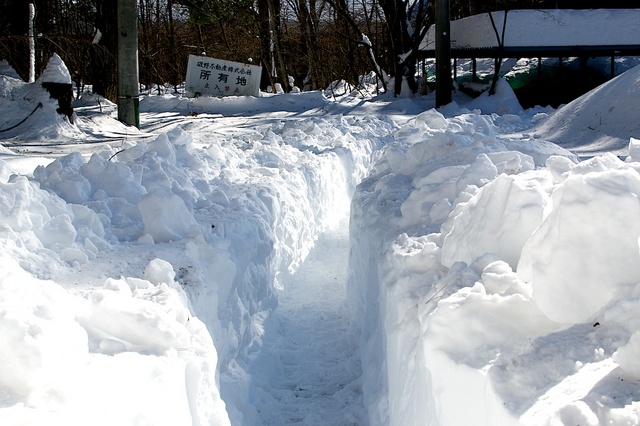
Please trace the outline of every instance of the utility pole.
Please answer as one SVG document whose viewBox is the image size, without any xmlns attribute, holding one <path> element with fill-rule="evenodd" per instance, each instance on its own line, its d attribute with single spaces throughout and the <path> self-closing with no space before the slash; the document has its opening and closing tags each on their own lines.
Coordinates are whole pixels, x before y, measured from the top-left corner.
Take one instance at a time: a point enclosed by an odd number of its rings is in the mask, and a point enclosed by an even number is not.
<svg viewBox="0 0 640 426">
<path fill-rule="evenodd" d="M 139 112 L 139 88 L 138 65 L 138 43 L 137 20 L 137 0 L 118 0 L 117 4 L 118 38 L 118 120 L 126 124 L 140 127 Z"/>
<path fill-rule="evenodd" d="M 436 43 L 436 108 L 449 104 L 452 101 L 451 90 L 452 83 L 451 78 L 451 48 L 450 25 L 450 11 L 449 0 L 436 0 L 435 4 L 436 10 L 436 35 L 435 39 Z"/>
</svg>

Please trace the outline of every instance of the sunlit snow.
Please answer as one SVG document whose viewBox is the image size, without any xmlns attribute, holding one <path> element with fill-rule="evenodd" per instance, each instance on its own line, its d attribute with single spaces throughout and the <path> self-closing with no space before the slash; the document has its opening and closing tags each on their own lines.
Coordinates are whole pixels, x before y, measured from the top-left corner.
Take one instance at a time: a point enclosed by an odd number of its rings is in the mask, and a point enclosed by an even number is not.
<svg viewBox="0 0 640 426">
<path fill-rule="evenodd" d="M 544 138 L 554 130 L 549 124 L 566 114 L 564 133 L 583 126 L 584 114 L 605 108 L 589 94 L 575 101 L 581 108 L 523 110 L 503 80 L 496 96 L 471 100 L 457 93 L 454 103 L 435 111 L 433 96 L 395 99 L 385 96 L 363 99 L 360 92 L 328 97 L 319 92 L 266 95 L 254 98 L 190 99 L 174 94 L 142 98 L 140 132 L 114 121 L 115 105 L 88 93 L 77 101 L 75 125 L 55 114 L 56 105 L 39 86 L 2 75 L 1 130 L 21 121 L 39 101 L 44 105 L 17 129 L 1 134 L 0 180 L 0 425 L 287 425 L 512 425 L 638 424 L 640 420 L 640 226 L 640 143 L 629 123 L 628 107 L 610 112 L 611 128 L 629 128 L 627 153 L 617 157 L 600 144 L 583 159 Z M 599 89 L 617 93 L 622 105 L 636 105 L 624 88 L 640 85 L 640 68 L 636 67 Z"/>
</svg>

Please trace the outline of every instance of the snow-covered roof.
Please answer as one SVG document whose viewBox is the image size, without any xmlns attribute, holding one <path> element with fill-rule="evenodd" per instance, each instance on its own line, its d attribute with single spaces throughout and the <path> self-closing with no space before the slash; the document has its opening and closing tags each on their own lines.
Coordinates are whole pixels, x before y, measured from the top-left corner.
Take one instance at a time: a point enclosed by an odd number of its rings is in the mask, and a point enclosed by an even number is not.
<svg viewBox="0 0 640 426">
<path fill-rule="evenodd" d="M 547 10 L 513 10 L 507 12 L 504 47 L 547 47 L 570 46 L 625 46 L 640 45 L 640 9 L 604 9 L 582 10 L 551 9 Z M 497 48 L 499 44 L 488 13 L 451 21 L 451 48 Z M 419 50 L 435 50 L 435 29 L 432 25 Z M 496 28 L 501 36 L 503 30 L 505 11 L 492 12 Z"/>
</svg>

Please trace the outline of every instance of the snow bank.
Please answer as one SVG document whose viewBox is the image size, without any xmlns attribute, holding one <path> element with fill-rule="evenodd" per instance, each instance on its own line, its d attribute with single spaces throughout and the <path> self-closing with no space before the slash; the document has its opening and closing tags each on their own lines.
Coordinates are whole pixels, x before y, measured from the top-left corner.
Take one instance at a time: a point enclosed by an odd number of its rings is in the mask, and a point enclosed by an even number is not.
<svg viewBox="0 0 640 426">
<path fill-rule="evenodd" d="M 143 278 L 108 279 L 102 288 L 91 291 L 84 297 L 71 294 L 55 282 L 37 279 L 23 270 L 17 262 L 3 254 L 0 282 L 0 315 L 2 326 L 0 336 L 0 381 L 1 397 L 0 421 L 4 424 L 85 424 L 89 421 L 98 425 L 129 424 L 133 418 L 139 424 L 173 425 L 178 424 L 208 425 L 213 424 L 229 424 L 224 405 L 218 394 L 216 380 L 216 351 L 205 325 L 190 314 L 185 293 L 175 281 L 171 265 L 157 258 L 149 264 Z"/>
<path fill-rule="evenodd" d="M 459 114 L 449 120 L 433 109 L 418 116 L 395 134 L 395 141 L 384 148 L 369 177 L 358 188 L 352 204 L 350 302 L 353 317 L 362 329 L 363 388 L 371 425 L 617 424 L 637 417 L 637 403 L 619 378 L 634 380 L 628 386 L 637 386 L 640 340 L 638 336 L 639 228 L 635 225 L 639 210 L 640 165 L 632 155 L 626 163 L 610 155 L 579 163 L 567 152 L 532 139 L 525 145 L 518 139 L 505 138 L 496 124 L 506 117 L 516 126 L 519 116 Z M 631 153 L 637 153 L 637 142 L 632 140 Z"/>
<path fill-rule="evenodd" d="M 596 315 L 612 301 L 626 297 L 629 290 L 634 288 L 640 276 L 640 254 L 638 244 L 640 229 L 635 219 L 640 212 L 638 197 L 640 189 L 640 177 L 637 163 L 624 163 L 612 155 L 583 162 L 566 173 L 566 178 L 553 193 L 552 210 L 547 213 L 544 223 L 533 234 L 524 248 L 518 267 L 518 275 L 525 281 L 533 283 L 537 304 L 549 318 L 562 323 L 582 323 L 597 319 Z"/>
<path fill-rule="evenodd" d="M 21 80 L 20 76 L 17 73 L 13 67 L 9 64 L 7 60 L 3 59 L 1 60 L 0 61 L 0 75 L 4 76 L 9 77 L 16 80 Z"/>
<path fill-rule="evenodd" d="M 391 122 L 369 117 L 339 117 L 272 124 L 242 137 L 218 139 L 210 136 L 196 146 L 191 135 L 178 127 L 148 143 L 126 143 L 121 149 L 104 151 L 85 158 L 76 152 L 35 169 L 32 179 L 12 174 L 7 164 L 1 162 L 0 213 L 3 276 L 0 280 L 0 327 L 1 393 L 0 418 L 19 423 L 43 424 L 52 418 L 68 424 L 131 424 L 197 424 L 259 424 L 252 365 L 259 350 L 265 322 L 277 304 L 278 274 L 295 270 L 311 250 L 318 235 L 347 217 L 350 196 L 384 137 L 395 128 Z"/>
<path fill-rule="evenodd" d="M 71 78 L 67 67 L 57 54 L 53 54 L 43 72 L 34 83 L 27 83 L 12 77 L 12 73 L 6 71 L 8 75 L 0 75 L 0 108 L 3 112 L 3 121 L 0 127 L 3 131 L 2 138 L 9 140 L 19 137 L 20 141 L 31 140 L 59 140 L 78 139 L 86 135 L 75 125 L 70 123 L 66 116 L 57 112 L 58 106 L 58 101 L 50 96 L 49 92 L 42 87 L 42 83 L 53 83 L 72 84 Z"/>
<path fill-rule="evenodd" d="M 101 288 L 87 288 L 82 296 L 46 278 L 59 277 L 116 248 L 143 228 L 122 219 L 124 213 L 130 213 L 136 196 L 141 197 L 144 192 L 127 165 L 109 162 L 98 154 L 88 162 L 75 153 L 36 170 L 35 181 L 5 172 L 0 187 L 2 274 L 0 278 L 0 390 L 2 405 L 0 416 L 3 424 L 83 424 L 90 420 L 94 424 L 123 424 L 135 419 L 141 423 L 164 424 L 228 424 L 228 416 L 218 391 L 216 350 L 205 325 L 192 314 L 185 292 L 176 282 L 174 268 L 164 260 L 154 259 L 149 262 L 143 275 L 133 278 L 106 278 Z M 128 232 L 118 232 L 118 226 L 124 224 Z"/>
<path fill-rule="evenodd" d="M 640 106 L 637 101 L 640 94 L 640 66 L 636 66 L 597 88 L 562 107 L 547 120 L 542 121 L 531 130 L 536 136 L 556 143 L 582 156 L 592 156 L 594 152 L 608 151 L 619 156 L 626 156 L 630 137 L 640 138 L 640 124 L 636 118 L 640 113 Z"/>
<path fill-rule="evenodd" d="M 322 108 L 327 104 L 322 92 L 314 91 L 315 92 L 280 94 L 269 94 L 261 92 L 259 97 L 225 97 L 219 98 L 206 96 L 195 98 L 179 97 L 171 95 L 144 97 L 140 103 L 140 113 L 173 111 L 185 114 L 198 114 L 207 113 L 231 115 L 247 116 L 267 112 L 305 112 L 314 108 Z M 299 101 L 302 96 L 305 101 Z"/>
</svg>

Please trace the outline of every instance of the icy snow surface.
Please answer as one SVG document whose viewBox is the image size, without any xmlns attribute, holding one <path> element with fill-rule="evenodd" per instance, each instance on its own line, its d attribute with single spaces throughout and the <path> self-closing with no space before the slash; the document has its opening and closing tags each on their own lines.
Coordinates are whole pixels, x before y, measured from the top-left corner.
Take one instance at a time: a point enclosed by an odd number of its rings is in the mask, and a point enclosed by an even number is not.
<svg viewBox="0 0 640 426">
<path fill-rule="evenodd" d="M 75 125 L 55 115 L 55 106 L 37 85 L 3 78 L 0 130 L 20 121 L 41 98 L 44 106 L 17 130 L 3 134 L 0 173 L 0 425 L 288 425 L 553 425 L 640 424 L 640 387 L 640 226 L 640 141 L 631 137 L 624 159 L 601 150 L 585 161 L 531 130 L 563 112 L 542 108 L 522 111 L 508 85 L 501 83 L 496 97 L 464 98 L 436 111 L 431 97 L 361 99 L 358 92 L 329 99 L 320 92 L 268 95 L 255 98 L 187 99 L 173 94 L 142 99 L 142 131 L 115 123 L 113 104 L 88 94 L 77 100 Z M 638 86 L 640 71 L 610 83 L 626 106 L 634 104 L 617 85 Z M 582 125 L 582 111 L 605 108 L 585 97 L 566 125 Z M 613 111 L 609 122 L 626 126 L 630 116 L 626 109 Z"/>
</svg>

